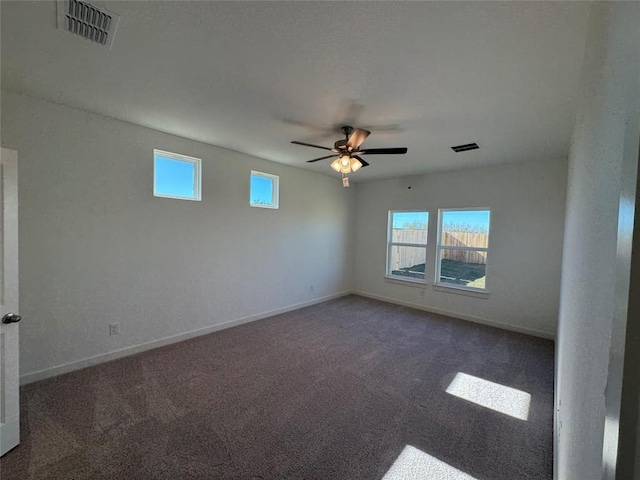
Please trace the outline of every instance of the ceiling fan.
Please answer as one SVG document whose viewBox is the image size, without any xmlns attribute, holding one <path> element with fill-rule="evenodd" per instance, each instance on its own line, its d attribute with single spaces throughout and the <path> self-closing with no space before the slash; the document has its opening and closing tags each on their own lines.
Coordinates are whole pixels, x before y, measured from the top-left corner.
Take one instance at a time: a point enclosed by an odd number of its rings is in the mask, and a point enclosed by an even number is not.
<svg viewBox="0 0 640 480">
<path fill-rule="evenodd" d="M 346 138 L 336 141 L 333 148 L 326 147 L 298 141 L 293 141 L 290 143 L 327 150 L 333 154 L 307 161 L 307 163 L 312 163 L 334 157 L 338 157 L 331 163 L 331 167 L 337 172 L 347 174 L 358 170 L 369 165 L 360 155 L 380 155 L 403 154 L 407 153 L 407 148 L 392 148 L 362 149 L 360 148 L 365 139 L 370 135 L 370 131 L 349 126 L 342 126 L 341 129 Z"/>
</svg>

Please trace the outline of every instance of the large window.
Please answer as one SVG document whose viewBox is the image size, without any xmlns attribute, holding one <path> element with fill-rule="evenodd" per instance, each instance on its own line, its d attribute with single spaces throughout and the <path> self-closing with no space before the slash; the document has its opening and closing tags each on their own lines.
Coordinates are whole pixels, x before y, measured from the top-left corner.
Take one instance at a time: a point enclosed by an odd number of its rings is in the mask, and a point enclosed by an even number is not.
<svg viewBox="0 0 640 480">
<path fill-rule="evenodd" d="M 436 283 L 440 285 L 478 290 L 486 290 L 486 269 L 488 250 L 490 213 L 489 209 L 440 209 L 439 214 L 436 275 Z"/>
<path fill-rule="evenodd" d="M 271 208 L 275 209 L 279 208 L 279 177 L 277 176 L 255 171 L 251 171 L 250 188 L 250 205 L 256 207 Z"/>
<path fill-rule="evenodd" d="M 154 150 L 154 196 L 197 201 L 201 201 L 201 161 L 200 159 L 187 156 L 158 150 Z"/>
<path fill-rule="evenodd" d="M 387 276 L 400 279 L 414 281 L 425 281 L 425 269 L 428 223 L 428 212 L 412 211 L 389 211 L 387 262 Z"/>
</svg>

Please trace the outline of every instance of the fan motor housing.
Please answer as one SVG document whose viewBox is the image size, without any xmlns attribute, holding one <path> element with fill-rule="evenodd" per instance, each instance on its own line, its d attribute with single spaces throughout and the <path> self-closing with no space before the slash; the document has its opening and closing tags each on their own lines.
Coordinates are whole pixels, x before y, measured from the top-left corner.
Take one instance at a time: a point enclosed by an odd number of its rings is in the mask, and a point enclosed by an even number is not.
<svg viewBox="0 0 640 480">
<path fill-rule="evenodd" d="M 348 139 L 343 139 L 336 141 L 334 145 L 334 148 L 338 150 L 342 150 L 346 149 L 346 145 L 348 141 Z"/>
</svg>

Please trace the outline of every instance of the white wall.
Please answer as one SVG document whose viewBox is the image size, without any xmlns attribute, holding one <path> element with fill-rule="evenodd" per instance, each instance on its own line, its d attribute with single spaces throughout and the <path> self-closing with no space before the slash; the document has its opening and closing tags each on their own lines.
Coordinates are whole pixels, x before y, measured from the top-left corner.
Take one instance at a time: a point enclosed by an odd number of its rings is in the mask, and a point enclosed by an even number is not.
<svg viewBox="0 0 640 480">
<path fill-rule="evenodd" d="M 548 160 L 543 161 L 482 168 L 414 177 L 409 177 L 359 184 L 357 189 L 356 248 L 356 290 L 365 294 L 456 316 L 547 337 L 554 337 L 558 310 L 566 176 L 566 160 Z M 489 207 L 491 211 L 490 240 L 487 269 L 488 298 L 478 298 L 433 290 L 438 208 Z M 429 211 L 427 277 L 429 284 L 426 289 L 385 281 L 386 235 L 388 210 L 418 209 Z"/>
<path fill-rule="evenodd" d="M 2 92 L 2 146 L 19 151 L 21 342 L 21 375 L 29 381 L 78 366 L 53 370 L 48 369 L 153 341 L 294 306 L 352 290 L 351 254 L 353 189 L 343 189 L 339 178 L 325 176 L 263 160 L 60 105 Z M 202 202 L 155 198 L 152 194 L 153 148 L 203 158 Z M 249 176 L 252 169 L 280 175 L 280 210 L 249 208 Z M 119 321 L 122 334 L 109 337 L 107 324 Z"/>
<path fill-rule="evenodd" d="M 560 480 L 613 478 L 616 463 L 618 419 L 620 401 L 621 349 L 624 343 L 624 322 L 629 294 L 630 234 L 633 230 L 634 182 L 638 156 L 639 44 L 640 5 L 634 2 L 604 2 L 594 4 L 591 9 L 581 83 L 580 109 L 577 116 L 570 154 L 560 313 L 557 345 L 556 436 L 555 477 Z"/>
</svg>

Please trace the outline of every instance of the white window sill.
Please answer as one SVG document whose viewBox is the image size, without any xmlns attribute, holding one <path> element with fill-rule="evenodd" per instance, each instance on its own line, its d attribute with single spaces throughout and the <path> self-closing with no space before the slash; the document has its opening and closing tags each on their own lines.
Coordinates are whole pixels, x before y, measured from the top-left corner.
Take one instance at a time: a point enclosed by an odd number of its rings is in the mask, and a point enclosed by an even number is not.
<svg viewBox="0 0 640 480">
<path fill-rule="evenodd" d="M 275 205 L 255 204 L 250 204 L 251 207 L 259 208 L 272 209 L 279 209 L 279 206 Z"/>
<path fill-rule="evenodd" d="M 386 275 L 384 278 L 385 282 L 394 283 L 400 285 L 402 285 L 419 288 L 424 288 L 427 286 L 427 282 L 424 280 L 414 279 L 407 277 L 406 278 L 391 276 Z"/>
<path fill-rule="evenodd" d="M 489 297 L 489 292 L 480 290 L 451 285 L 443 284 L 434 284 L 433 287 L 434 291 L 463 295 L 468 296 L 485 299 Z"/>
<path fill-rule="evenodd" d="M 174 196 L 167 194 L 155 193 L 154 191 L 154 197 L 159 198 L 165 198 L 181 200 L 196 201 L 201 201 L 201 197 L 197 196 L 196 197 L 192 197 Z"/>
</svg>

